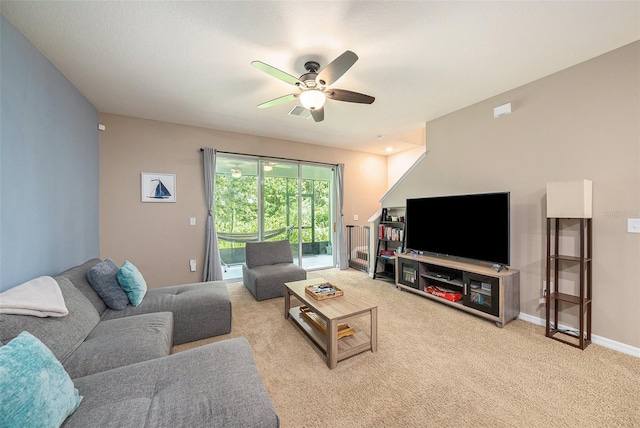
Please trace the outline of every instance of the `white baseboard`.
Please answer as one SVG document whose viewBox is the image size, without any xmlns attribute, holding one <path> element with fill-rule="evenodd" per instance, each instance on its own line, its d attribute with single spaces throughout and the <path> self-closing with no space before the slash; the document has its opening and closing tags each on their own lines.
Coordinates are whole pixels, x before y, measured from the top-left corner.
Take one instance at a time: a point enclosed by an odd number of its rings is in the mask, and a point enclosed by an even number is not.
<svg viewBox="0 0 640 428">
<path fill-rule="evenodd" d="M 640 348 L 635 347 L 619 342 L 603 337 L 591 334 L 592 343 L 620 352 L 636 357 L 640 358 Z M 528 314 L 520 313 L 518 319 L 538 325 L 542 326 L 546 326 L 546 320 L 538 317 L 533 316 Z M 574 328 L 560 324 L 559 327 L 562 329 L 576 330 Z"/>
</svg>

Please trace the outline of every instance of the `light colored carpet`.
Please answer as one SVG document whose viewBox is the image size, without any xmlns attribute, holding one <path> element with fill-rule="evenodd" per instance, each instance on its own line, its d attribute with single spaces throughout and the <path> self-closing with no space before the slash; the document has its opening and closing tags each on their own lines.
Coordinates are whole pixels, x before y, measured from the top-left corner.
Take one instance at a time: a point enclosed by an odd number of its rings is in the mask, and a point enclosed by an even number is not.
<svg viewBox="0 0 640 428">
<path fill-rule="evenodd" d="M 320 351 L 291 320 L 284 320 L 284 297 L 257 303 L 241 283 L 227 284 L 232 298 L 233 322 L 231 334 L 175 347 L 176 352 L 232 337 L 243 336 L 250 342 L 258 368 L 284 427 L 640 427 L 640 359 L 592 344 L 582 351 L 545 337 L 543 328 L 517 319 L 500 329 L 494 323 L 405 291 L 399 291 L 389 283 L 370 279 L 366 274 L 356 271 L 331 269 L 309 273 L 309 278 L 322 277 L 341 287 L 348 293 L 378 305 L 378 353 L 366 352 L 338 363 L 337 369 L 329 370 Z M 365 316 L 359 323 L 366 329 L 368 322 Z"/>
</svg>

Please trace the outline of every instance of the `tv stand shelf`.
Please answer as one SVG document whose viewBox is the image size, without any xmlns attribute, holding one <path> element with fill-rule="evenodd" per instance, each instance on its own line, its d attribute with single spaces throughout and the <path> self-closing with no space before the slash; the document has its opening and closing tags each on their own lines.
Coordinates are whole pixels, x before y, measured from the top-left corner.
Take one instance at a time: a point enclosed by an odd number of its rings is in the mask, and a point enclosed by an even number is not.
<svg viewBox="0 0 640 428">
<path fill-rule="evenodd" d="M 399 290 L 406 290 L 453 307 L 495 322 L 497 326 L 501 328 L 507 323 L 518 316 L 520 311 L 519 278 L 519 271 L 511 269 L 498 272 L 489 266 L 424 255 L 412 254 L 401 254 L 396 257 L 396 285 Z M 449 291 L 448 297 L 455 295 L 462 298 L 456 301 L 437 296 L 426 291 L 429 286 L 434 287 L 439 291 Z"/>
<path fill-rule="evenodd" d="M 445 279 L 441 277 L 427 274 L 428 275 L 420 275 L 427 280 L 432 280 L 437 281 L 458 287 L 462 288 L 463 286 L 463 282 L 461 278 L 459 279 Z"/>
</svg>

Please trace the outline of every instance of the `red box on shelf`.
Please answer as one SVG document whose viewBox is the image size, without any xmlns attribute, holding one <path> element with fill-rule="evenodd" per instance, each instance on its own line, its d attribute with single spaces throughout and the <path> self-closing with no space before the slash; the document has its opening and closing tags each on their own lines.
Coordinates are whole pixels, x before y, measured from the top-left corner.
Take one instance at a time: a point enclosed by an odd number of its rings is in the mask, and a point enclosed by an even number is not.
<svg viewBox="0 0 640 428">
<path fill-rule="evenodd" d="M 461 300 L 462 300 L 463 296 L 462 292 L 457 292 L 449 290 L 445 291 L 438 288 L 434 286 L 427 286 L 424 291 L 435 296 L 443 298 L 447 300 L 455 302 Z"/>
</svg>

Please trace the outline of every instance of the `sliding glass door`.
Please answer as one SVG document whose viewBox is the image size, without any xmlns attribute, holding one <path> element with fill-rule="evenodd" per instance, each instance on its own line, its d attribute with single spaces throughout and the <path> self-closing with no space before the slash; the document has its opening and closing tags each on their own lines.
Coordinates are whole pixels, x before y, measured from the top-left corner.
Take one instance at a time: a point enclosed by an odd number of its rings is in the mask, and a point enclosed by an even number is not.
<svg viewBox="0 0 640 428">
<path fill-rule="evenodd" d="M 301 165 L 301 189 L 300 196 L 301 204 L 299 212 L 301 218 L 302 266 L 306 269 L 311 269 L 331 266 L 335 266 L 332 248 L 332 202 L 333 198 L 331 193 L 334 170 L 330 167 L 313 165 Z"/>
<path fill-rule="evenodd" d="M 333 235 L 332 228 L 333 186 L 334 172 L 331 166 L 311 164 L 289 160 L 262 158 L 239 155 L 219 154 L 216 161 L 215 214 L 219 245 L 225 279 L 241 278 L 241 266 L 244 261 L 244 247 L 246 242 L 288 239 L 291 243 L 294 262 L 308 269 L 326 268 L 336 266 L 332 249 Z"/>
</svg>

